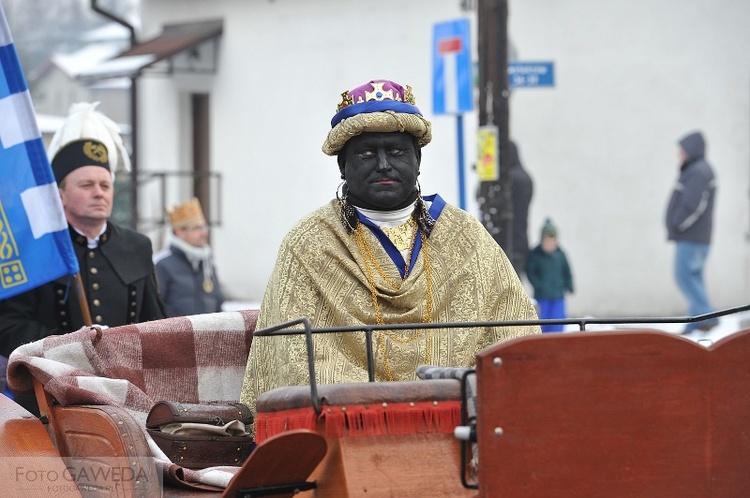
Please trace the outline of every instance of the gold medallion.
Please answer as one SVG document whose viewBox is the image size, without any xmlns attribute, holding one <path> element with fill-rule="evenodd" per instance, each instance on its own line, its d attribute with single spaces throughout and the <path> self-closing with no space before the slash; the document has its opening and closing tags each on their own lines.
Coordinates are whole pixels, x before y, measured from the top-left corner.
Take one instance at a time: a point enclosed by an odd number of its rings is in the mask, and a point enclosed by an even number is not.
<svg viewBox="0 0 750 498">
<path fill-rule="evenodd" d="M 212 281 L 210 280 L 204 280 L 203 284 L 203 288 L 206 293 L 212 293 L 214 289 L 214 285 Z"/>
</svg>

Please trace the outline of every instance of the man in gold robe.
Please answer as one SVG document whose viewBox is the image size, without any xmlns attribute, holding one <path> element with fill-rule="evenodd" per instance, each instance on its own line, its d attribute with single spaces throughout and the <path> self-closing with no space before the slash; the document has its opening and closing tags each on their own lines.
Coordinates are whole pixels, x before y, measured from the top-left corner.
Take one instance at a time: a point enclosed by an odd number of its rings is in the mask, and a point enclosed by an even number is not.
<svg viewBox="0 0 750 498">
<path fill-rule="evenodd" d="M 431 126 L 416 106 L 411 89 L 387 80 L 375 80 L 343 94 L 322 152 L 337 156 L 342 180 L 341 195 L 301 220 L 284 238 L 262 303 L 257 330 L 307 316 L 313 328 L 375 324 L 536 320 L 535 310 L 506 255 L 482 225 L 470 214 L 445 202 L 439 195 L 422 196 L 418 182 L 422 148 L 431 141 Z M 472 328 L 374 331 L 375 381 L 415 380 L 418 365 L 473 367 L 476 352 L 494 343 L 528 334 L 541 333 L 538 325 Z M 259 394 L 281 386 L 310 384 L 304 335 L 255 337 L 248 361 L 241 400 L 253 408 Z M 364 333 L 327 333 L 313 336 L 317 383 L 367 382 L 368 374 Z"/>
</svg>

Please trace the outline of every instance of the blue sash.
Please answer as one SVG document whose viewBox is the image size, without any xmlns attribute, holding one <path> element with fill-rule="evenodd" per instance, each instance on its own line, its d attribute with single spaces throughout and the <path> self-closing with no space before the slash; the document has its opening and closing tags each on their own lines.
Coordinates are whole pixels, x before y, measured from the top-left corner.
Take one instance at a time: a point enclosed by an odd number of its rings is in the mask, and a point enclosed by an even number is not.
<svg viewBox="0 0 750 498">
<path fill-rule="evenodd" d="M 357 211 L 360 222 L 369 228 L 384 248 L 391 259 L 398 269 L 402 279 L 405 278 L 406 267 L 406 263 L 400 252 L 384 232 L 373 222 Z M 428 211 L 433 219 L 437 220 L 445 207 L 446 203 L 437 193 L 423 198 L 432 203 Z M 418 229 L 414 235 L 415 239 L 410 261 L 409 268 L 413 268 L 416 262 L 422 246 L 422 239 L 419 235 Z"/>
</svg>

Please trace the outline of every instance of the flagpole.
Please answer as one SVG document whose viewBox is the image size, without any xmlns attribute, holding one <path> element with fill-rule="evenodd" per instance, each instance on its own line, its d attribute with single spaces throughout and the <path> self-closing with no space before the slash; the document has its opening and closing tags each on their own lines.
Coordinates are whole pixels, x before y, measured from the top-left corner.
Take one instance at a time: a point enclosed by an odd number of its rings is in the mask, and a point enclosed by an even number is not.
<svg viewBox="0 0 750 498">
<path fill-rule="evenodd" d="M 76 289 L 79 300 L 79 304 L 83 315 L 84 325 L 89 327 L 92 325 L 92 321 L 90 311 L 86 297 L 85 290 L 83 285 L 82 278 L 80 272 L 75 274 L 76 285 Z"/>
</svg>

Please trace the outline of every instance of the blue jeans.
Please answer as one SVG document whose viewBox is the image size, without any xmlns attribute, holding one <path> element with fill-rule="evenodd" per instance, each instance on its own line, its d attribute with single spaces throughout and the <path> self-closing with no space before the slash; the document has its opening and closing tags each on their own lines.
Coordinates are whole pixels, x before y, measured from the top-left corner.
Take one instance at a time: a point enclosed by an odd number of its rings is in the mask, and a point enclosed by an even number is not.
<svg viewBox="0 0 750 498">
<path fill-rule="evenodd" d="M 566 306 L 564 298 L 554 299 L 541 299 L 537 298 L 536 300 L 539 307 L 539 319 L 563 319 L 567 318 Z M 547 324 L 549 325 L 542 325 L 541 329 L 543 333 L 554 332 L 563 332 L 564 326 L 560 324 L 553 325 Z"/>
<path fill-rule="evenodd" d="M 688 312 L 690 316 L 695 316 L 714 311 L 708 301 L 703 275 L 705 264 L 709 250 L 709 245 L 705 244 L 682 241 L 676 241 L 676 246 L 674 270 L 674 275 L 677 285 L 688 302 Z M 687 323 L 685 330 L 690 331 L 695 329 L 703 322 Z"/>
</svg>

